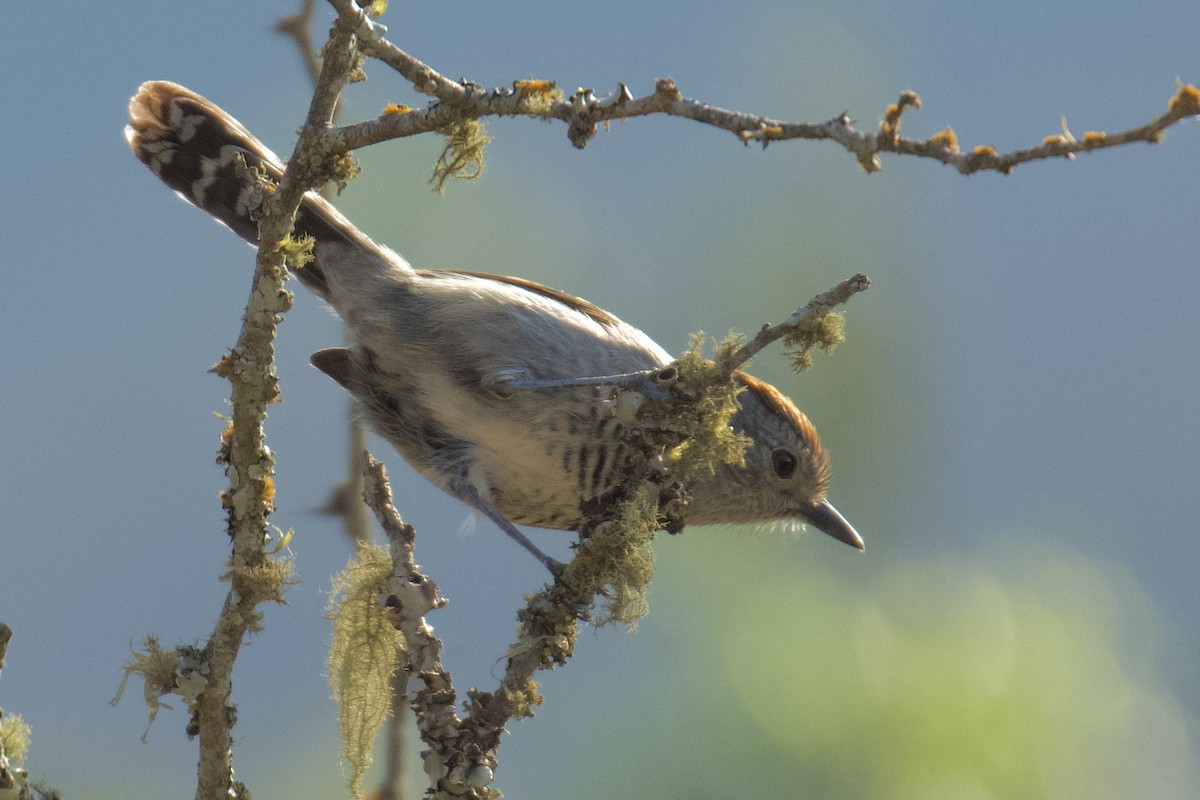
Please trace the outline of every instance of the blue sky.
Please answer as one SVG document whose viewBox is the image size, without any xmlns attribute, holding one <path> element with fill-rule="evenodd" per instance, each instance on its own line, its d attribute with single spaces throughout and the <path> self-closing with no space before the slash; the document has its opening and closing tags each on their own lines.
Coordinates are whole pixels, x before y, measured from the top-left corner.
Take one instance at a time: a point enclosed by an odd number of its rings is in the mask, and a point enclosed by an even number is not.
<svg viewBox="0 0 1200 800">
<path fill-rule="evenodd" d="M 943 679 L 924 706 L 969 719 L 956 685 L 1025 699 L 1065 695 L 1051 676 L 1105 663 L 1072 706 L 964 730 L 958 738 L 1100 726 L 1168 732 L 1176 766 L 1148 777 L 1121 740 L 1080 740 L 1051 762 L 1013 756 L 1050 790 L 1099 774 L 1097 796 L 1169 796 L 1196 777 L 1200 592 L 1198 362 L 1200 132 L 1193 120 L 1168 131 L 1165 141 L 966 178 L 935 162 L 884 156 L 884 172 L 867 177 L 835 144 L 795 142 L 745 149 L 730 135 L 683 120 L 643 119 L 615 125 L 579 153 L 558 123 L 493 120 L 486 176 L 436 197 L 425 183 L 441 143 L 431 138 L 387 144 L 361 156 L 365 172 L 338 203 L 363 228 L 420 266 L 480 269 L 531 278 L 594 300 L 678 352 L 692 331 L 752 330 L 860 270 L 875 282 L 848 310 L 848 343 L 800 377 L 771 349 L 753 367 L 793 396 L 818 425 L 835 461 L 831 498 L 867 539 L 865 557 L 820 536 L 703 528 L 660 539 L 650 615 L 633 636 L 609 630 L 585 639 L 575 662 L 545 678 L 548 705 L 504 744 L 498 785 L 512 796 L 546 796 L 571 775 L 581 796 L 609 796 L 612 762 L 661 796 L 722 796 L 749 784 L 766 793 L 805 780 L 826 797 L 1016 795 L 974 759 L 932 739 L 927 752 L 901 759 L 925 770 L 897 782 L 884 750 L 864 745 L 851 771 L 775 714 L 784 707 L 824 724 L 831 742 L 849 740 L 907 719 L 899 677 L 928 656 Z M 293 46 L 270 29 L 289 4 L 217 2 L 168 8 L 159 3 L 10 8 L 0 40 L 10 152 L 1 165 L 2 357 L 0 617 L 17 631 L 0 686 L 0 705 L 34 725 L 31 772 L 76 795 L 153 797 L 190 792 L 196 748 L 183 738 L 184 713 L 164 711 L 144 746 L 138 691 L 108 707 L 131 642 L 154 630 L 168 643 L 202 641 L 219 609 L 225 543 L 214 458 L 228 387 L 206 370 L 236 338 L 252 251 L 169 193 L 129 155 L 121 135 L 127 99 L 144 79 L 174 79 L 220 103 L 277 151 L 288 152 L 306 106 L 307 80 Z M 700 101 L 790 120 L 820 122 L 845 110 L 868 130 L 903 88 L 918 91 L 925 107 L 904 117 L 904 133 L 925 137 L 952 125 L 964 147 L 1024 148 L 1061 129 L 1118 131 L 1162 113 L 1178 79 L 1200 83 L 1195 43 L 1200 7 L 1185 2 L 1099 8 L 1094 4 L 805 3 L 539 3 L 417 7 L 393 1 L 387 20 L 395 42 L 447 74 L 494 86 L 533 76 L 607 92 L 623 80 L 639 95 L 665 74 Z M 279 332 L 284 403 L 272 409 L 268 435 L 279 460 L 279 526 L 297 530 L 293 547 L 301 580 L 238 662 L 239 774 L 258 793 L 338 791 L 334 720 L 323 681 L 325 591 L 349 552 L 334 523 L 315 513 L 344 463 L 342 390 L 306 365 L 308 353 L 342 340 L 336 318 L 304 295 Z M 372 442 L 391 467 L 402 512 L 422 531 L 418 555 L 453 602 L 434 622 L 460 686 L 490 687 L 520 599 L 543 580 L 536 562 L 418 478 L 381 441 Z M 400 79 L 373 65 L 368 83 L 349 90 L 348 119 L 367 118 L 389 101 L 421 103 Z M 763 690 L 779 704 L 762 707 L 735 677 L 743 652 L 767 672 L 805 676 L 791 701 L 783 676 Z M 769 638 L 804 646 L 774 654 L 734 636 L 773 616 L 800 626 Z M 753 767 L 750 755 L 758 738 L 806 763 L 804 774 Z M 709 688 L 745 714 L 704 717 L 692 686 Z M 830 663 L 871 652 L 870 664 L 824 683 Z M 566 535 L 538 533 L 545 547 L 565 553 Z M 1129 700 L 1123 716 L 1100 715 L 1117 694 Z M 872 704 L 828 699 L 833 687 Z M 799 608 L 771 605 L 794 590 Z"/>
</svg>

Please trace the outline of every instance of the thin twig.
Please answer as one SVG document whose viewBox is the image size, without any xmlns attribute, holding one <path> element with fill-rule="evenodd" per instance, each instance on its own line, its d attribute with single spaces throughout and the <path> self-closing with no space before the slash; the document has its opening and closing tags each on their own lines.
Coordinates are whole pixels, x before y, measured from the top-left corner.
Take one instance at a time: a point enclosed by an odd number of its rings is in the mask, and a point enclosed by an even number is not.
<svg viewBox="0 0 1200 800">
<path fill-rule="evenodd" d="M 363 541 L 370 535 L 367 511 L 361 500 L 363 489 L 362 483 L 363 467 L 361 456 L 366 446 L 365 427 L 355 399 L 351 396 L 348 401 L 347 425 L 348 459 L 346 476 L 332 491 L 330 500 L 321 511 L 341 518 L 346 535 L 353 541 Z M 301 0 L 300 8 L 295 13 L 283 16 L 276 22 L 276 30 L 292 39 L 300 54 L 315 88 L 320 74 L 321 62 L 317 55 L 312 35 L 312 26 L 317 0 Z M 339 95 L 331 120 L 336 123 L 343 109 L 343 103 Z M 331 184 L 317 191 L 331 203 L 334 199 Z M 393 718 L 392 725 L 400 724 Z"/>
<path fill-rule="evenodd" d="M 725 363 L 731 372 L 745 363 L 771 343 L 799 329 L 814 319 L 828 313 L 837 306 L 844 304 L 856 294 L 866 290 L 870 285 L 870 280 L 866 275 L 858 274 L 843 281 L 832 289 L 816 296 L 807 304 L 796 311 L 785 321 L 776 325 L 764 325 L 757 335 L 729 356 Z"/>
<path fill-rule="evenodd" d="M 719 365 L 724 373 L 729 376 L 767 346 L 777 340 L 796 333 L 870 286 L 870 279 L 861 273 L 843 281 L 831 289 L 816 296 L 804 306 L 798 309 L 786 320 L 776 325 L 765 324 L 754 338 L 724 357 Z M 653 399 L 666 399 L 670 396 L 657 384 L 664 376 L 672 374 L 677 365 L 620 374 L 559 379 L 536 380 L 505 377 L 489 385 L 489 389 L 502 392 L 523 391 L 538 391 L 588 386 L 602 386 L 640 392 Z"/>
<path fill-rule="evenodd" d="M 386 28 L 370 21 L 352 0 L 328 0 L 342 18 L 358 26 L 364 51 L 396 70 L 419 92 L 436 98 L 426 109 L 409 109 L 329 131 L 329 137 L 342 148 L 354 149 L 390 139 L 443 130 L 457 122 L 491 116 L 519 116 L 566 121 L 571 142 L 582 149 L 602 125 L 611 121 L 656 114 L 687 118 L 725 130 L 746 144 L 802 139 L 833 140 L 852 153 L 867 173 L 881 169 L 878 153 L 886 152 L 930 158 L 952 166 L 964 175 L 988 169 L 1007 174 L 1018 164 L 1051 158 L 1072 158 L 1075 154 L 1136 142 L 1157 143 L 1167 128 L 1200 112 L 1200 88 L 1182 84 L 1168 104 L 1168 111 L 1143 125 L 1116 133 L 1087 132 L 1079 140 L 1065 132 L 1046 137 L 1039 145 L 1002 154 L 989 144 L 963 152 L 950 128 L 923 140 L 899 136 L 900 118 L 906 108 L 920 108 L 920 99 L 911 90 L 900 94 L 900 100 L 886 110 L 878 133 L 857 130 L 846 112 L 820 123 L 793 122 L 718 108 L 684 96 L 672 78 L 657 78 L 653 93 L 635 98 L 623 82 L 607 97 L 597 97 L 591 89 L 580 89 L 568 98 L 554 88 L 555 82 L 523 80 L 514 82 L 513 88 L 486 89 L 470 80 L 454 81 L 383 38 Z"/>
<path fill-rule="evenodd" d="M 311 33 L 316 4 L 315 0 L 302 0 L 300 9 L 295 13 L 283 16 L 276 22 L 276 30 L 292 39 L 296 45 L 314 86 L 318 79 L 320 71 L 320 61 L 316 53 Z"/>
</svg>

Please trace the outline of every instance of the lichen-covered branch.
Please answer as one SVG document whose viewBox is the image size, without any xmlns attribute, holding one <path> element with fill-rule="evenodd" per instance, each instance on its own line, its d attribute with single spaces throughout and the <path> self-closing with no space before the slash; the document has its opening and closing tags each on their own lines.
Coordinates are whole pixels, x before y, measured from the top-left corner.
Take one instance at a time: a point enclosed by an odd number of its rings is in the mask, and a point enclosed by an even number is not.
<svg viewBox="0 0 1200 800">
<path fill-rule="evenodd" d="M 439 797 L 465 797 L 474 800 L 489 800 L 497 794 L 489 787 L 498 763 L 496 753 L 506 725 L 513 719 L 532 716 L 532 708 L 542 702 L 533 676 L 536 671 L 564 664 L 572 653 L 579 625 L 598 596 L 608 596 L 603 620 L 633 622 L 644 610 L 639 592 L 649 580 L 651 558 L 648 545 L 656 528 L 657 492 L 635 491 L 628 498 L 615 494 L 602 503 L 582 533 L 575 557 L 564 566 L 556 581 L 531 597 L 518 615 L 520 625 L 516 642 L 509 648 L 505 672 L 496 692 L 468 691 L 467 716 L 459 717 L 452 677 L 440 662 L 441 645 L 423 617 L 445 603 L 436 586 L 412 561 L 415 533 L 394 508 L 383 465 L 367 455 L 364 496 L 389 538 L 393 561 L 393 590 L 386 602 L 406 644 L 398 677 L 403 688 L 415 679 L 422 687 L 408 697 L 422 738 L 429 748 L 423 755 L 426 771 Z"/>
<path fill-rule="evenodd" d="M 1018 164 L 1139 142 L 1156 143 L 1168 127 L 1200 113 L 1200 88 L 1181 84 L 1164 112 L 1146 124 L 1115 133 L 1089 131 L 1077 139 L 1066 130 L 1046 137 L 1036 146 L 1004 153 L 985 143 L 963 152 L 953 131 L 948 128 L 924 140 L 900 136 L 900 119 L 907 108 L 920 109 L 921 102 L 915 92 L 904 91 L 897 102 L 886 109 L 877 132 L 858 130 L 846 112 L 818 123 L 788 121 L 728 110 L 685 97 L 672 78 L 658 78 L 652 93 L 636 98 L 624 82 L 612 93 L 600 98 L 590 89 L 580 89 L 568 98 L 551 81 L 517 80 L 511 87 L 488 89 L 472 81 L 454 81 L 386 40 L 384 27 L 370 21 L 353 0 L 328 0 L 342 18 L 357 27 L 364 52 L 395 69 L 419 92 L 436 98 L 425 109 L 394 108 L 377 118 L 329 131 L 328 135 L 340 148 L 353 149 L 391 139 L 444 130 L 458 122 L 492 116 L 523 116 L 567 122 L 569 140 L 577 147 L 585 147 L 601 125 L 617 120 L 659 114 L 690 119 L 731 132 L 746 144 L 802 139 L 832 140 L 852 154 L 867 173 L 881 170 L 880 153 L 890 152 L 939 160 L 965 174 L 986 170 L 1008 174 Z"/>
<path fill-rule="evenodd" d="M 735 340 L 720 348 L 715 364 L 705 368 L 727 381 L 735 371 L 768 345 L 782 338 L 798 371 L 805 369 L 811 364 L 811 350 L 816 348 L 828 351 L 842 341 L 843 317 L 832 310 L 870 286 L 870 278 L 859 273 L 843 281 L 829 291 L 817 295 L 783 322 L 776 325 L 765 324 L 751 341 L 745 342 Z M 678 379 L 683 362 L 694 359 L 691 352 L 666 367 L 613 375 L 565 379 L 530 381 L 506 381 L 505 386 L 510 390 L 531 390 L 585 386 L 604 386 L 633 391 L 653 400 L 666 400 L 671 395 L 663 388 Z"/>
<path fill-rule="evenodd" d="M 834 308 L 845 303 L 856 294 L 866 290 L 870 285 L 870 280 L 866 275 L 858 274 L 843 281 L 829 291 L 817 295 L 806 305 L 798 309 L 785 321 L 776 325 L 764 325 L 753 339 L 741 345 L 724 360 L 724 366 L 731 371 L 738 368 L 767 346 L 782 337 L 793 352 L 793 360 L 804 363 L 810 350 L 815 347 L 828 349 L 840 339 L 840 323 L 832 333 L 826 321 Z"/>
<path fill-rule="evenodd" d="M 408 700 L 416 715 L 418 729 L 429 749 L 422 754 L 436 796 L 490 800 L 498 794 L 491 788 L 502 733 L 512 720 L 528 717 L 543 700 L 534 677 L 537 671 L 565 664 L 573 653 L 581 622 L 634 624 L 647 610 L 645 596 L 653 571 L 651 541 L 658 530 L 669 525 L 684 496 L 677 482 L 664 482 L 659 460 L 652 456 L 663 449 L 657 438 L 646 443 L 645 461 L 630 460 L 626 481 L 587 506 L 572 560 L 556 571 L 555 581 L 531 596 L 518 614 L 518 634 L 505 656 L 505 670 L 495 691 L 468 690 L 464 717 L 457 712 L 458 700 L 450 674 L 440 663 L 440 644 L 424 621 L 424 615 L 442 604 L 436 587 L 413 563 L 414 532 L 393 509 L 383 467 L 368 456 L 365 497 L 391 541 L 393 574 L 391 594 L 386 600 L 405 642 L 399 685 L 403 687 L 414 678 L 423 685 Z M 734 447 L 746 443 L 731 430 L 728 419 L 736 409 L 736 390 L 722 366 L 698 358 L 698 342 L 681 362 L 671 388 L 687 389 L 682 403 L 704 409 Z M 672 464 L 670 477 L 684 481 L 701 469 L 710 469 L 715 459 L 736 459 L 742 454 L 712 441 L 704 446 L 686 447 Z M 658 433 L 691 444 L 705 437 L 693 435 L 677 408 L 676 391 L 666 391 L 663 399 L 646 399 L 645 405 L 661 405 L 661 413 L 647 413 L 646 427 L 654 428 L 656 418 L 671 425 Z"/>
<path fill-rule="evenodd" d="M 1183 120 L 1200 114 L 1200 89 L 1190 84 L 1180 84 L 1168 102 L 1166 112 L 1143 125 L 1115 133 L 1088 131 L 1078 138 L 1069 132 L 1064 119 L 1061 132 L 1047 136 L 1036 146 L 1004 153 L 989 145 L 979 145 L 968 151 L 960 151 L 956 135 L 950 127 L 923 141 L 899 136 L 900 118 L 906 107 L 920 108 L 921 102 L 914 92 L 903 92 L 899 101 L 888 108 L 878 134 L 872 139 L 860 133 L 855 137 L 861 162 L 864 157 L 872 160 L 873 165 L 863 162 L 868 171 L 879 168 L 873 153 L 887 151 L 936 159 L 952 166 L 965 175 L 987 169 L 1009 174 L 1015 166 L 1027 162 L 1057 157 L 1072 158 L 1078 153 L 1108 148 L 1136 142 L 1151 144 L 1159 142 L 1167 128 Z"/>
<path fill-rule="evenodd" d="M 587 506 L 573 558 L 558 571 L 553 582 L 529 597 L 518 615 L 518 634 L 505 656 L 505 670 L 496 691 L 469 690 L 464 715 L 459 717 L 452 679 L 440 662 L 440 644 L 424 621 L 424 614 L 440 605 L 436 587 L 414 567 L 412 553 L 415 533 L 394 510 L 383 467 L 368 456 L 366 499 L 389 536 L 393 555 L 393 594 L 388 600 L 407 645 L 402 684 L 414 676 L 424 685 L 409 701 L 428 749 L 423 756 L 436 796 L 491 800 L 498 795 L 490 786 L 496 767 L 501 735 L 512 720 L 529 717 L 543 700 L 534 677 L 538 671 L 564 665 L 573 653 L 581 621 L 633 624 L 646 612 L 645 593 L 653 572 L 652 538 L 660 528 L 671 529 L 672 510 L 681 500 L 679 485 L 650 479 L 661 474 L 650 457 L 641 465 L 631 461 L 626 482 Z M 799 349 L 830 345 L 822 324 L 834 308 L 870 286 L 867 277 L 858 274 L 815 298 L 781 324 L 767 327 L 741 348 L 728 347 L 715 362 L 699 358 L 697 341 L 689 353 L 669 367 L 641 377 L 640 386 L 658 379 L 683 390 L 686 400 L 712 418 L 710 427 L 730 440 L 686 448 L 669 472 L 686 486 L 687 476 L 711 467 L 716 459 L 737 459 L 746 443 L 731 430 L 728 419 L 736 409 L 737 390 L 730 378 L 735 369 L 768 344 L 782 337 Z M 660 404 L 673 432 L 691 445 L 705 438 L 683 425 L 672 390 L 645 396 L 645 405 Z M 653 427 L 656 414 L 649 412 L 647 425 Z"/>
<path fill-rule="evenodd" d="M 405 643 L 400 665 L 395 678 L 395 697 L 408 696 L 410 682 L 415 679 L 423 685 L 409 699 L 422 739 L 431 748 L 423 755 L 427 771 L 435 785 L 441 779 L 466 761 L 460 757 L 455 759 L 454 742 L 461 721 L 456 710 L 457 697 L 451 675 L 440 662 L 441 644 L 425 620 L 426 614 L 446 604 L 435 583 L 420 571 L 414 561 L 415 531 L 412 526 L 404 522 L 395 508 L 384 465 L 365 453 L 364 482 L 364 500 L 374 513 L 389 541 L 393 567 L 392 590 L 387 600 L 395 627 L 402 635 Z"/>
<path fill-rule="evenodd" d="M 287 562 L 270 560 L 264 548 L 269 532 L 267 517 L 274 507 L 274 458 L 266 445 L 263 424 L 268 406 L 278 400 L 279 390 L 275 376 L 273 344 L 280 316 L 290 308 L 293 296 L 285 289 L 285 253 L 299 251 L 288 239 L 292 219 L 305 191 L 314 184 L 313 172 L 323 160 L 318 132 L 329 124 L 338 95 L 354 64 L 353 33 L 343 25 L 334 25 L 305 125 L 286 173 L 265 203 L 260 221 L 260 245 L 251 292 L 236 345 L 213 369 L 232 384 L 232 416 L 223 441 L 221 457 L 231 484 L 221 497 L 228 512 L 233 551 L 226 577 L 231 585 L 221 613 L 204 649 L 207 683 L 194 702 L 192 730 L 200 736 L 197 800 L 226 800 L 243 792 L 233 781 L 232 732 L 237 712 L 231 698 L 232 669 L 243 640 L 259 623 L 258 603 L 280 599 L 282 588 L 289 578 Z"/>
<path fill-rule="evenodd" d="M 28 773 L 21 765 L 28 751 L 30 741 L 31 727 L 19 714 L 7 713 L 0 707 L 0 800 L 23 800 L 32 796 L 28 782 Z M 6 623 L 0 622 L 0 671 L 2 671 L 12 630 Z"/>
</svg>

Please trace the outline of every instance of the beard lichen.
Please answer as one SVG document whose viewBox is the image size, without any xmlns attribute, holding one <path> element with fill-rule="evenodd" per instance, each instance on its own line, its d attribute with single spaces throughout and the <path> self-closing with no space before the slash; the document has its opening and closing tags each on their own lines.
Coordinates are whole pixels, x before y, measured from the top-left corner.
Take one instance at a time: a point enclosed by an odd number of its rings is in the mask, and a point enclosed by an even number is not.
<svg viewBox="0 0 1200 800">
<path fill-rule="evenodd" d="M 327 612 L 334 627 L 328 660 L 329 683 L 339 709 L 339 732 L 343 742 L 343 757 L 349 766 L 349 787 L 354 798 L 362 798 L 361 778 L 372 762 L 372 744 L 376 733 L 390 713 L 390 680 L 397 667 L 399 649 L 405 644 L 402 635 L 395 628 L 379 598 L 391 591 L 393 564 L 388 550 L 371 542 L 363 542 L 342 572 L 334 577 Z"/>
<path fill-rule="evenodd" d="M 839 344 L 844 341 L 845 320 L 843 315 L 837 312 L 830 311 L 807 320 L 784 336 L 783 341 L 794 370 L 799 373 L 807 370 L 813 364 L 811 352 L 815 348 L 820 349 L 828 354 Z"/>
</svg>

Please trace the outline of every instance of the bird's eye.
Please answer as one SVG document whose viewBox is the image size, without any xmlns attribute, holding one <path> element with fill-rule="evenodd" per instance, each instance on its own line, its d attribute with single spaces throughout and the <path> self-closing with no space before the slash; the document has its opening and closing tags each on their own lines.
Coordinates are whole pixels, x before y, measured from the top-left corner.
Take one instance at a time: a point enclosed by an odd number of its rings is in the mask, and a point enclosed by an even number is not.
<svg viewBox="0 0 1200 800">
<path fill-rule="evenodd" d="M 782 479 L 787 479 L 793 476 L 798 465 L 798 460 L 796 455 L 792 451 L 785 449 L 777 449 L 772 452 L 771 458 L 772 460 L 772 466 L 776 475 Z"/>
</svg>

